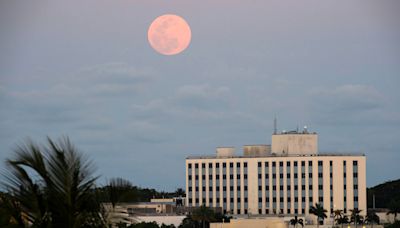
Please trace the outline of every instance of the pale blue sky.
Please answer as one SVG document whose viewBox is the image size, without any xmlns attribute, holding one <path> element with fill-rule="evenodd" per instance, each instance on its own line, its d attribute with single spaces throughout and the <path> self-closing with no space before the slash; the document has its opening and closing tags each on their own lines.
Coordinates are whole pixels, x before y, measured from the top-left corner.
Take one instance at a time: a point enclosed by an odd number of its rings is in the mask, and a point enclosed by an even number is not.
<svg viewBox="0 0 400 228">
<path fill-rule="evenodd" d="M 95 161 L 102 181 L 112 177 L 123 177 L 142 187 L 152 187 L 162 190 L 173 190 L 178 187 L 184 187 L 184 158 L 189 155 L 214 154 L 216 146 L 236 146 L 238 155 L 243 144 L 270 143 L 274 115 L 278 117 L 279 130 L 289 130 L 305 125 L 319 133 L 321 152 L 344 151 L 367 153 L 367 186 L 399 178 L 400 140 L 400 6 L 400 1 L 267 1 L 205 0 L 199 1 L 177 0 L 139 0 L 37 1 L 1 0 L 0 8 L 0 161 L 11 156 L 13 146 L 28 136 L 43 143 L 47 135 L 55 138 L 67 134 L 77 146 Z M 192 30 L 192 41 L 187 51 L 175 56 L 162 56 L 153 51 L 147 41 L 147 29 L 154 18 L 167 13 L 178 14 L 187 20 Z"/>
</svg>

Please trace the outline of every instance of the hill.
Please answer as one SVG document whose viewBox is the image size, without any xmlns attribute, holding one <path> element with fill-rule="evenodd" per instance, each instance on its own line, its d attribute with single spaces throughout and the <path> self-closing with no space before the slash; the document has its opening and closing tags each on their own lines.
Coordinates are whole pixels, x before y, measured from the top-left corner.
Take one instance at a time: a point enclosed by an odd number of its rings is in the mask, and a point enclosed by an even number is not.
<svg viewBox="0 0 400 228">
<path fill-rule="evenodd" d="M 389 203 L 393 200 L 400 200 L 400 179 L 392 181 L 389 181 L 378 185 L 371 188 L 367 188 L 367 204 L 368 208 L 372 208 L 373 206 L 373 195 L 375 195 L 375 207 L 378 208 L 388 208 Z"/>
</svg>

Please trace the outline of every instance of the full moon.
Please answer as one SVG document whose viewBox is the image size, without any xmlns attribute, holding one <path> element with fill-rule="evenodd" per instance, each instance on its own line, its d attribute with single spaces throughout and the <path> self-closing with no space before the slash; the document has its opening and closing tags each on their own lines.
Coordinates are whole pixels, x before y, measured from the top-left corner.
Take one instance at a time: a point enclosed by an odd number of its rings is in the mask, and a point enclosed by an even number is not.
<svg viewBox="0 0 400 228">
<path fill-rule="evenodd" d="M 164 55 L 175 55 L 182 52 L 188 47 L 191 40 L 191 30 L 188 24 L 182 17 L 175 15 L 170 14 L 166 14 L 158 17 L 152 22 L 148 30 L 148 40 L 152 48 L 158 52 Z"/>
</svg>

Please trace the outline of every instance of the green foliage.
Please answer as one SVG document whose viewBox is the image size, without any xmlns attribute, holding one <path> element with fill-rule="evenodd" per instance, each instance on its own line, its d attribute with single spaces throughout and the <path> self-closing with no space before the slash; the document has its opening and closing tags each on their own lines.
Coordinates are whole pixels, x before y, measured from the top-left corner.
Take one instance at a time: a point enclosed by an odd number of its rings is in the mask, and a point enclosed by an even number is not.
<svg viewBox="0 0 400 228">
<path fill-rule="evenodd" d="M 393 214 L 395 219 L 397 219 L 397 216 L 400 212 L 400 199 L 394 199 L 392 200 L 391 200 L 388 206 L 389 212 L 386 214 Z"/>
<path fill-rule="evenodd" d="M 211 222 L 230 222 L 231 217 L 229 217 L 225 215 L 220 213 L 216 213 L 210 208 L 203 205 L 202 206 L 196 209 L 190 214 L 187 215 L 187 216 L 182 222 L 179 226 L 179 228 L 192 228 L 209 227 Z"/>
<path fill-rule="evenodd" d="M 395 221 L 395 222 L 391 224 L 385 225 L 385 228 L 400 228 L 400 220 L 399 220 Z"/>
<path fill-rule="evenodd" d="M 387 182 L 367 189 L 367 203 L 368 208 L 373 208 L 373 195 L 375 195 L 375 203 L 376 203 L 375 207 L 378 208 L 389 208 L 389 205 L 392 200 L 400 200 L 400 178 L 399 180 L 389 181 Z"/>
<path fill-rule="evenodd" d="M 311 206 L 309 210 L 309 213 L 314 215 L 317 216 L 318 223 L 316 224 L 319 225 L 321 221 L 323 224 L 323 220 L 328 217 L 326 216 L 327 210 L 324 209 L 322 205 L 323 204 L 316 203 L 315 206 Z"/>
<path fill-rule="evenodd" d="M 289 224 L 294 226 L 292 227 L 296 227 L 297 225 L 298 224 L 302 226 L 303 228 L 304 224 L 303 219 L 298 219 L 298 218 L 296 215 L 295 218 L 291 219 L 289 223 L 291 223 Z"/>
<path fill-rule="evenodd" d="M 351 222 L 355 224 L 362 224 L 363 222 L 363 218 L 360 214 L 362 210 L 356 209 L 352 209 L 354 210 L 350 210 L 351 214 Z"/>
<path fill-rule="evenodd" d="M 1 213 L 9 223 L 8 225 L 17 224 L 21 227 L 31 224 L 31 227 L 55 227 L 59 228 L 82 227 L 98 227 L 103 225 L 100 215 L 100 205 L 97 201 L 93 190 L 96 177 L 93 177 L 93 171 L 92 164 L 83 157 L 71 143 L 68 138 L 64 138 L 56 142 L 48 138 L 46 146 L 40 146 L 32 141 L 28 141 L 24 144 L 19 145 L 15 150 L 16 158 L 7 160 L 8 170 L 5 174 L 6 178 L 5 186 L 9 193 L 1 196 L 1 210 L 5 213 Z"/>
</svg>

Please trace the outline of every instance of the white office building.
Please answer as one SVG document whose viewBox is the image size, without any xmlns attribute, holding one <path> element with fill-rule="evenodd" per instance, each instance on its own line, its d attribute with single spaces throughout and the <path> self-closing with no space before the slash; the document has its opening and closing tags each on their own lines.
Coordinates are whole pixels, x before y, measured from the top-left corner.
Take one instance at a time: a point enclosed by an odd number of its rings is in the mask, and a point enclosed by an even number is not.
<svg viewBox="0 0 400 228">
<path fill-rule="evenodd" d="M 356 208 L 362 210 L 361 214 L 365 214 L 367 210 L 366 199 L 366 157 L 362 154 L 331 154 L 318 153 L 318 135 L 314 133 L 309 133 L 306 128 L 301 132 L 295 131 L 272 134 L 272 145 L 244 145 L 242 155 L 235 155 L 232 147 L 217 148 L 215 156 L 195 156 L 186 158 L 186 205 L 190 207 L 206 206 L 220 208 L 225 212 L 235 215 L 249 214 L 254 215 L 302 216 L 310 220 L 315 220 L 309 214 L 309 207 L 321 202 L 329 217 L 336 210 L 343 210 L 345 214 L 349 214 L 349 210 Z"/>
</svg>

